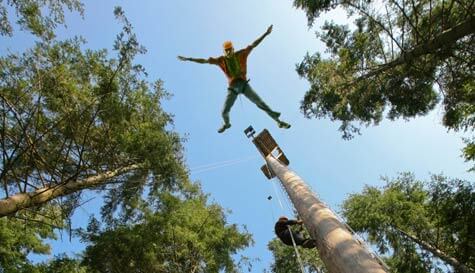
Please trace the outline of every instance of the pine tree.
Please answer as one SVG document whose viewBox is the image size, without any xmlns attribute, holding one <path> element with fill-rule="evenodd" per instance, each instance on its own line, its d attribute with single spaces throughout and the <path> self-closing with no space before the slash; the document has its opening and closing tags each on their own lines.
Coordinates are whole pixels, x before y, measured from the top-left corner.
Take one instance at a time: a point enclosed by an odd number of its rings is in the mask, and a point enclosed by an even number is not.
<svg viewBox="0 0 475 273">
<path fill-rule="evenodd" d="M 343 213 L 349 224 L 355 231 L 363 233 L 377 248 L 381 254 L 388 255 L 387 261 L 393 272 L 438 272 L 443 269 L 436 259 L 453 268 L 454 272 L 472 272 L 475 267 L 475 237 L 472 232 L 475 224 L 475 190 L 473 183 L 441 176 L 433 176 L 429 182 L 418 181 L 411 173 L 405 173 L 394 179 L 384 179 L 388 184 L 381 189 L 367 185 L 362 193 L 350 195 L 343 205 Z"/>
<path fill-rule="evenodd" d="M 475 62 L 475 16 L 475 5 L 470 0 L 421 0 L 417 1 L 401 0 L 367 1 L 295 0 L 293 5 L 306 11 L 310 26 L 321 13 L 337 8 L 343 9 L 354 21 L 353 25 L 325 22 L 317 35 L 326 46 L 328 55 L 315 54 L 306 56 L 297 67 L 298 74 L 308 80 L 311 86 L 302 101 L 301 108 L 307 118 L 328 118 L 341 122 L 341 129 L 344 138 L 348 139 L 361 132 L 358 124 L 367 126 L 373 124 L 377 125 L 385 114 L 390 121 L 399 118 L 407 119 L 428 114 L 440 101 L 443 108 L 443 123 L 448 129 L 473 132 L 475 128 L 475 84 L 474 80 Z M 468 160 L 474 160 L 474 139 L 465 139 L 464 157 Z"/>
<path fill-rule="evenodd" d="M 67 203 L 74 207 L 80 203 L 81 191 L 85 189 L 111 190 L 109 204 L 115 207 L 123 201 L 131 202 L 140 196 L 144 188 L 148 186 L 152 195 L 163 189 L 176 189 L 187 178 L 182 159 L 181 139 L 178 134 L 166 128 L 172 123 L 172 117 L 161 109 L 161 100 L 167 97 L 160 80 L 153 83 L 148 82 L 144 68 L 133 61 L 137 54 L 145 53 L 145 49 L 138 43 L 131 26 L 121 9 L 117 8 L 114 13 L 124 26 L 114 45 L 117 57 L 111 59 L 105 50 L 95 51 L 81 48 L 85 44 L 80 38 L 63 41 L 39 41 L 34 48 L 22 54 L 12 54 L 0 57 L 0 150 L 2 154 L 0 177 L 3 193 L 0 202 L 0 217 L 13 214 L 20 210 L 42 205 L 50 201 Z"/>
</svg>

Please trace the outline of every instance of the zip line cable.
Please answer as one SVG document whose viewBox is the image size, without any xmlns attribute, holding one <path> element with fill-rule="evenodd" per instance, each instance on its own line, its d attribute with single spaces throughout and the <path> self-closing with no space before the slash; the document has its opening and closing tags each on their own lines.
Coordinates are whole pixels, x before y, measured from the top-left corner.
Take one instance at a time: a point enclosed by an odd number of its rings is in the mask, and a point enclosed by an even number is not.
<svg viewBox="0 0 475 273">
<path fill-rule="evenodd" d="M 220 161 L 220 162 L 209 163 L 207 164 L 201 165 L 191 168 L 191 171 L 197 171 L 204 168 L 212 167 L 218 165 L 232 163 L 238 161 L 246 160 L 257 157 L 258 156 L 248 156 L 248 157 L 236 159 Z"/>
<path fill-rule="evenodd" d="M 239 161 L 237 162 L 236 162 L 225 164 L 220 165 L 212 167 L 206 168 L 200 170 L 194 171 L 192 171 L 192 174 L 197 174 L 209 171 L 226 167 L 236 165 L 240 163 L 244 162 L 246 161 Z"/>
<path fill-rule="evenodd" d="M 230 166 L 249 161 L 257 157 L 258 156 L 250 156 L 248 157 L 239 159 L 229 160 L 201 165 L 190 169 L 191 174 L 196 174 L 206 172 L 212 170 Z"/>
<path fill-rule="evenodd" d="M 249 157 L 234 159 L 226 160 L 212 163 L 208 163 L 208 164 L 201 165 L 191 168 L 191 171 L 196 171 L 200 169 L 216 166 L 217 165 L 229 163 L 242 160 L 257 157 L 255 156 L 247 156 Z"/>
<path fill-rule="evenodd" d="M 244 162 L 249 161 L 257 156 L 253 156 L 245 158 L 242 159 L 230 160 L 202 165 L 191 169 L 190 172 L 196 174 L 208 171 L 225 167 L 238 164 Z M 289 226 L 288 227 L 291 236 L 294 248 L 300 267 L 302 273 L 305 273 L 304 267 L 301 259 L 291 230 Z M 280 198 L 277 192 L 275 184 L 271 181 L 277 198 L 282 211 L 284 211 L 284 207 Z M 289 203 L 286 203 L 288 211 L 291 211 Z M 272 218 L 274 215 L 272 204 L 271 205 L 272 213 Z"/>
</svg>

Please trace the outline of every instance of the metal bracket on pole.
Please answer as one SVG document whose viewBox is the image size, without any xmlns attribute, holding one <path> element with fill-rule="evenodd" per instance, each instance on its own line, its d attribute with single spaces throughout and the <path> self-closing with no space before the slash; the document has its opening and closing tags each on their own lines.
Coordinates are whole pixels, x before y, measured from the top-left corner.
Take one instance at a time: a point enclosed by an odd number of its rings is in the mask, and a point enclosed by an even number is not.
<svg viewBox="0 0 475 273">
<path fill-rule="evenodd" d="M 244 130 L 245 135 L 249 138 L 254 138 L 254 134 L 256 133 L 253 127 L 250 125 L 249 127 Z"/>
<path fill-rule="evenodd" d="M 248 138 L 252 138 L 252 141 L 256 147 L 263 157 L 265 159 L 269 155 L 271 155 L 278 160 L 283 164 L 287 166 L 289 165 L 289 161 L 281 149 L 276 142 L 267 129 L 265 129 L 261 132 L 254 138 L 255 131 L 252 126 L 250 126 L 244 130 L 244 132 Z M 261 168 L 261 170 L 268 179 L 271 179 L 275 177 L 275 174 L 270 170 L 265 163 Z"/>
</svg>

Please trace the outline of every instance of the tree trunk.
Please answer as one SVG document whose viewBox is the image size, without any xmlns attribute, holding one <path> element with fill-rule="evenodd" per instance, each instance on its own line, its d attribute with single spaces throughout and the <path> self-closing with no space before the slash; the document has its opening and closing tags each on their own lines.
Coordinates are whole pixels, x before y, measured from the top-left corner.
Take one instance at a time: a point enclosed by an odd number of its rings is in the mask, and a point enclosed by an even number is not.
<svg viewBox="0 0 475 273">
<path fill-rule="evenodd" d="M 33 192 L 23 193 L 19 193 L 4 199 L 0 200 L 0 218 L 14 213 L 23 209 L 36 206 L 41 205 L 55 198 L 66 195 L 88 188 L 92 188 L 101 185 L 106 184 L 108 180 L 117 176 L 133 170 L 139 169 L 142 166 L 138 164 L 133 164 L 128 166 L 122 167 L 115 170 L 92 176 L 80 181 L 72 181 L 54 186 L 41 188 Z"/>
<path fill-rule="evenodd" d="M 367 248 L 354 238 L 352 234 L 348 229 L 324 203 L 320 201 L 314 193 L 309 188 L 302 179 L 284 165 L 274 158 L 272 154 L 268 154 L 265 158 L 268 165 L 271 170 L 279 179 L 282 183 L 296 209 L 313 239 L 315 239 L 320 256 L 326 267 L 330 273 L 387 273 L 387 269 Z"/>
<path fill-rule="evenodd" d="M 474 273 L 474 271 L 468 267 L 459 262 L 457 259 L 450 256 L 436 247 L 422 240 L 415 236 L 409 234 L 398 228 L 394 227 L 393 226 L 394 229 L 420 246 L 424 249 L 430 252 L 435 256 L 439 258 L 445 262 L 450 265 L 459 272 L 466 273 Z"/>
</svg>

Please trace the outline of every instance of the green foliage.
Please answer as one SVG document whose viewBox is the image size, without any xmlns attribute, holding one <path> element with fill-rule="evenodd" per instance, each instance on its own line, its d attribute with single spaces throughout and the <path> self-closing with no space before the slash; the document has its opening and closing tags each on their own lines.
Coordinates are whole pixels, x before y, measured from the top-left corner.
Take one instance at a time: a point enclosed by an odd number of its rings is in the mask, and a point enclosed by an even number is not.
<svg viewBox="0 0 475 273">
<path fill-rule="evenodd" d="M 16 273 L 25 272 L 33 272 L 33 267 L 27 257 L 30 254 L 50 254 L 50 246 L 42 241 L 45 239 L 55 239 L 56 237 L 54 230 L 64 227 L 65 223 L 57 215 L 62 211 L 56 207 L 51 206 L 47 206 L 41 209 L 32 210 L 18 214 L 15 218 L 0 218 L 0 272 Z"/>
<path fill-rule="evenodd" d="M 301 103 L 301 109 L 307 118 L 328 118 L 341 122 L 340 130 L 346 140 L 361 132 L 358 125 L 377 125 L 385 115 L 392 120 L 399 118 L 406 119 L 428 114 L 441 100 L 444 111 L 443 123 L 448 129 L 471 131 L 475 129 L 475 106 L 474 85 L 475 57 L 473 18 L 475 8 L 469 0 L 457 1 L 427 1 L 385 0 L 381 2 L 367 1 L 357 2 L 348 0 L 340 1 L 295 0 L 293 5 L 306 11 L 310 26 L 320 13 L 339 7 L 345 10 L 354 21 L 352 26 L 338 24 L 334 22 L 325 22 L 318 35 L 327 48 L 328 57 L 323 58 L 319 53 L 307 55 L 297 67 L 299 75 L 308 80 L 311 86 Z M 465 154 L 466 158 L 473 160 L 471 154 Z"/>
<path fill-rule="evenodd" d="M 134 57 L 146 51 L 139 43 L 121 9 L 117 8 L 114 13 L 124 25 L 123 30 L 117 37 L 114 48 L 119 56 L 111 58 L 105 50 L 95 51 L 81 48 L 85 42 L 78 38 L 64 41 L 39 41 L 34 48 L 22 54 L 13 54 L 0 57 L 0 96 L 1 142 L 0 149 L 2 153 L 0 177 L 4 197 L 45 187 L 49 187 L 87 178 L 94 175 L 133 164 L 140 164 L 143 169 L 107 180 L 104 184 L 113 183 L 108 201 L 109 213 L 125 201 L 135 201 L 147 186 L 152 196 L 163 189 L 176 190 L 187 179 L 182 160 L 181 138 L 174 132 L 167 129 L 172 123 L 171 116 L 162 110 L 160 101 L 168 96 L 160 80 L 153 83 L 148 82 L 143 67 L 134 63 Z M 79 204 L 80 193 L 62 199 L 73 208 Z"/>
<path fill-rule="evenodd" d="M 268 245 L 268 249 L 272 252 L 273 256 L 273 262 L 270 267 L 270 272 L 277 273 L 289 273 L 300 272 L 300 265 L 297 258 L 294 248 L 290 246 L 285 245 L 277 238 L 272 239 Z M 303 264 L 305 270 L 309 273 L 322 273 L 326 272 L 323 263 L 319 257 L 318 253 L 316 249 L 305 249 L 298 246 L 298 251 Z M 307 233 L 306 236 L 310 236 Z"/>
<path fill-rule="evenodd" d="M 435 176 L 432 181 L 429 188 L 430 198 L 430 214 L 434 220 L 437 231 L 435 241 L 433 241 L 435 245 L 443 245 L 446 252 L 450 253 L 460 261 L 472 268 L 475 268 L 475 235 L 473 231 L 475 227 L 475 186 L 471 183 L 455 179 L 449 180 L 441 176 Z M 429 233 L 423 237 L 430 237 Z"/>
<path fill-rule="evenodd" d="M 28 31 L 37 36 L 46 39 L 54 39 L 54 30 L 58 24 L 65 24 L 64 12 L 65 8 L 71 12 L 76 11 L 83 15 L 83 5 L 80 0 L 50 0 L 46 1 L 34 0 L 7 0 L 5 1 L 0 1 L 0 35 L 5 36 L 12 36 L 13 32 L 12 19 L 23 29 Z M 15 16 L 9 16 L 9 12 L 13 12 L 14 10 Z"/>
<path fill-rule="evenodd" d="M 161 101 L 169 97 L 160 80 L 149 82 L 144 68 L 134 62 L 134 57 L 147 51 L 138 42 L 131 25 L 121 8 L 115 8 L 114 13 L 123 26 L 114 44 L 115 57 L 105 50 L 85 50 L 85 40 L 78 38 L 62 41 L 54 40 L 55 25 L 64 23 L 63 8 L 82 11 L 82 4 L 76 0 L 57 0 L 53 1 L 7 1 L 6 4 L 14 7 L 20 19 L 19 24 L 42 38 L 33 48 L 21 54 L 11 54 L 0 57 L 0 170 L 1 198 L 8 200 L 40 189 L 73 184 L 107 172 L 137 164 L 140 168 L 114 177 L 95 187 L 84 187 L 75 192 L 34 208 L 30 208 L 0 219 L 0 272 L 18 273 L 87 272 L 229 272 L 236 272 L 241 264 L 248 264 L 249 260 L 244 256 L 237 264 L 234 259 L 237 252 L 253 243 L 250 234 L 227 222 L 223 209 L 218 204 L 208 204 L 207 198 L 196 185 L 190 183 L 183 160 L 182 140 L 173 129 L 172 116 L 162 110 Z M 73 259 L 63 255 L 50 261 L 34 265 L 27 259 L 28 253 L 49 254 L 49 245 L 42 241 L 47 238 L 54 239 L 55 231 L 65 228 L 67 220 L 81 203 L 81 193 L 83 189 L 101 190 L 105 195 L 105 203 L 102 210 L 103 229 L 96 219 L 91 220 L 88 231 L 81 234 L 89 245 L 82 258 Z M 0 19 L 2 35 L 12 35 L 4 4 L 0 0 Z M 41 11 L 51 11 L 51 16 L 43 16 Z"/>
<path fill-rule="evenodd" d="M 198 191 L 194 190 L 184 199 L 167 193 L 162 193 L 154 205 L 155 209 L 150 210 L 147 206 L 143 208 L 144 213 L 138 224 L 129 224 L 122 222 L 117 222 L 102 229 L 98 220 L 92 219 L 86 232 L 82 231 L 82 237 L 89 245 L 85 251 L 83 263 L 96 272 L 231 272 L 238 272 L 232 256 L 239 250 L 253 243 L 250 234 L 240 231 L 236 225 L 230 225 L 226 223 L 225 215 L 221 207 L 216 204 L 207 205 L 207 198 Z"/>
<path fill-rule="evenodd" d="M 301 9 L 305 10 L 307 15 L 308 23 L 308 24 L 310 28 L 313 24 L 316 18 L 323 12 L 331 10 L 333 8 L 337 5 L 337 1 L 325 0 L 294 0 L 294 6 Z"/>
<path fill-rule="evenodd" d="M 0 151 L 2 155 L 0 165 L 1 199 L 47 187 L 52 187 L 76 181 L 132 164 L 140 164 L 141 169 L 112 178 L 96 189 L 105 190 L 106 202 L 103 211 L 106 220 L 112 221 L 114 212 L 120 208 L 124 218 L 131 218 L 143 201 L 142 195 L 146 190 L 152 200 L 163 190 L 177 191 L 189 184 L 182 158 L 181 138 L 174 132 L 169 130 L 172 124 L 172 116 L 162 110 L 161 101 L 169 96 L 160 80 L 149 83 L 143 67 L 134 63 L 135 56 L 146 52 L 139 44 L 130 24 L 121 9 L 117 8 L 115 12 L 117 18 L 124 26 L 114 45 L 118 57 L 113 57 L 105 50 L 95 50 L 83 49 L 85 42 L 79 38 L 64 41 L 44 40 L 36 43 L 35 47 L 21 54 L 11 54 L 0 57 Z M 26 259 L 28 253 L 47 253 L 48 247 L 39 239 L 53 236 L 54 228 L 63 229 L 63 221 L 68 218 L 81 203 L 81 191 L 52 200 L 50 206 L 60 210 L 50 216 L 56 223 L 48 229 L 48 235 L 31 223 L 37 220 L 38 215 L 19 212 L 5 219 L 0 232 L 5 234 L 5 246 L 9 252 L 2 264 L 6 268 L 33 268 Z M 13 231 L 20 228 L 9 226 L 18 222 L 14 217 L 23 217 L 29 224 L 29 237 L 15 237 Z M 44 204 L 37 210 L 42 211 L 48 205 Z"/>
<path fill-rule="evenodd" d="M 79 260 L 77 260 L 70 258 L 65 255 L 58 255 L 53 260 L 34 266 L 29 273 L 86 273 L 91 271 L 80 264 Z"/>
<path fill-rule="evenodd" d="M 464 156 L 467 161 L 471 161 L 475 160 L 475 138 L 470 139 L 464 139 L 464 141 L 466 145 L 463 149 Z M 475 167 L 474 167 L 470 169 L 472 170 L 470 171 L 475 171 Z"/>
<path fill-rule="evenodd" d="M 433 176 L 430 182 L 417 181 L 412 174 L 406 173 L 395 179 L 391 180 L 385 178 L 387 185 L 382 189 L 366 186 L 362 193 L 350 195 L 343 205 L 343 213 L 349 225 L 356 231 L 367 235 L 369 241 L 375 245 L 381 254 L 388 255 L 387 262 L 394 272 L 436 272 L 442 270 L 434 261 L 434 255 L 402 234 L 399 230 L 413 235 L 437 248 L 467 266 L 473 268 L 475 264 L 475 238 L 473 231 L 475 220 L 475 189 L 472 183 L 455 179 L 451 179 L 441 176 Z"/>
</svg>

